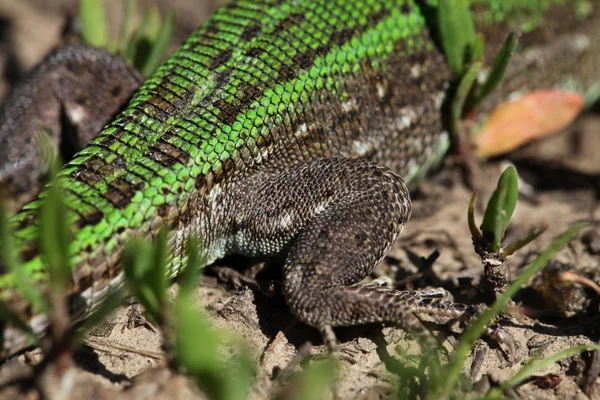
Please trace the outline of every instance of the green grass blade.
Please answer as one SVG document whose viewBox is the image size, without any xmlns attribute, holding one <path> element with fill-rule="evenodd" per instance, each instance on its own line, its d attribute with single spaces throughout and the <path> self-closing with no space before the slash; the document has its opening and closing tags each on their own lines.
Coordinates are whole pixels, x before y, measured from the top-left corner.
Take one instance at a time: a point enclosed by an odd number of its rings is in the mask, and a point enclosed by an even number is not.
<svg viewBox="0 0 600 400">
<path fill-rule="evenodd" d="M 155 323 L 160 322 L 162 309 L 159 295 L 152 290 L 153 283 L 148 282 L 153 279 L 147 276 L 155 273 L 154 269 L 156 265 L 154 258 L 155 252 L 152 245 L 140 239 L 131 242 L 125 249 L 121 258 L 121 261 L 124 267 L 127 285 L 130 291 L 144 307 L 149 318 Z"/>
<path fill-rule="evenodd" d="M 5 267 L 14 279 L 14 283 L 17 289 L 25 299 L 31 303 L 34 309 L 47 314 L 50 308 L 39 288 L 33 281 L 31 277 L 26 274 L 22 267 L 18 256 L 15 251 L 16 247 L 12 236 L 9 231 L 9 226 L 8 219 L 3 208 L 0 207 L 0 248 Z"/>
<path fill-rule="evenodd" d="M 64 202 L 60 185 L 55 179 L 63 164 L 58 154 L 48 166 L 49 172 L 49 178 L 51 183 L 40 211 L 40 240 L 39 245 L 48 267 L 50 276 L 50 290 L 54 293 L 63 293 L 71 280 L 71 273 L 69 253 L 69 247 L 71 239 L 69 225 L 69 219 L 68 210 Z"/>
<path fill-rule="evenodd" d="M 51 290 L 58 292 L 63 291 L 69 283 L 71 273 L 69 259 L 69 254 L 70 232 L 67 225 L 67 210 L 64 204 L 60 190 L 54 183 L 48 192 L 40 212 L 40 245 L 48 266 L 50 273 Z"/>
<path fill-rule="evenodd" d="M 484 34 L 478 33 L 477 32 L 475 40 L 473 44 L 472 53 L 472 60 L 473 62 L 478 61 L 483 61 L 484 57 L 485 39 L 483 35 Z"/>
<path fill-rule="evenodd" d="M 166 230 L 162 228 L 153 246 L 154 250 L 153 266 L 150 272 L 147 276 L 147 281 L 158 300 L 158 303 L 162 306 L 166 299 L 166 294 L 170 280 L 167 277 L 167 267 L 168 251 L 167 242 L 168 234 Z"/>
<path fill-rule="evenodd" d="M 148 7 L 145 11 L 140 24 L 133 34 L 126 53 L 126 58 L 138 71 L 142 70 L 147 59 L 148 54 L 150 54 L 154 42 L 160 30 L 161 20 L 159 10 L 155 7 Z"/>
<path fill-rule="evenodd" d="M 536 228 L 532 229 L 528 234 L 523 237 L 518 239 L 514 242 L 504 247 L 501 258 L 503 260 L 505 259 L 531 242 L 539 237 L 543 233 L 547 230 L 547 226 L 542 226 L 544 227 Z"/>
<path fill-rule="evenodd" d="M 53 133 L 49 129 L 44 127 L 33 131 L 33 137 L 35 145 L 39 151 L 43 162 L 49 168 L 53 167 L 55 163 L 59 156 L 56 147 L 52 143 L 52 137 Z"/>
<path fill-rule="evenodd" d="M 186 296 L 186 295 L 190 296 L 197 285 L 199 273 L 201 268 L 201 263 L 198 244 L 194 237 L 188 240 L 187 248 L 187 263 L 178 280 L 180 287 L 180 295 Z"/>
<path fill-rule="evenodd" d="M 124 11 L 120 34 L 118 47 L 120 55 L 125 55 L 129 44 L 130 34 L 131 28 L 133 24 L 134 14 L 136 7 L 136 0 L 125 0 L 123 4 L 123 11 Z"/>
<path fill-rule="evenodd" d="M 238 346 L 237 350 L 240 351 L 235 356 L 230 358 L 225 364 L 225 371 L 227 371 L 227 383 L 223 399 L 230 400 L 246 400 L 256 376 L 252 354 L 246 346 Z"/>
<path fill-rule="evenodd" d="M 94 47 L 101 48 L 106 48 L 108 44 L 108 31 L 104 7 L 102 4 L 101 0 L 79 0 L 79 8 L 81 31 L 82 39 L 88 44 Z"/>
<path fill-rule="evenodd" d="M 209 325 L 206 317 L 202 313 L 195 309 L 189 297 L 179 295 L 176 302 L 176 342 L 175 346 L 177 362 L 184 367 L 188 375 L 192 376 L 198 384 L 207 394 L 209 398 L 218 399 L 225 399 L 225 392 L 227 383 L 223 373 L 222 362 L 218 349 L 221 342 L 221 334 Z"/>
<path fill-rule="evenodd" d="M 457 144 L 455 147 L 461 150 L 466 139 L 460 125 L 462 118 L 466 101 L 475 83 L 478 74 L 482 66 L 482 62 L 474 62 L 469 68 L 462 78 L 452 101 L 450 111 L 450 127 L 453 140 Z"/>
<path fill-rule="evenodd" d="M 477 76 L 480 71 L 482 66 L 482 62 L 474 62 L 469 68 L 462 79 L 459 85 L 455 96 L 452 103 L 452 117 L 457 121 L 461 121 L 464 109 L 464 105 L 469 94 L 476 80 Z"/>
<path fill-rule="evenodd" d="M 489 75 L 479 92 L 475 102 L 475 106 L 479 105 L 487 96 L 495 90 L 502 80 L 510 62 L 517 48 L 520 35 L 515 32 L 511 32 L 507 37 L 499 53 L 495 59 Z"/>
<path fill-rule="evenodd" d="M 158 67 L 162 62 L 167 49 L 170 43 L 174 29 L 175 21 L 175 13 L 170 10 L 167 14 L 159 32 L 152 44 L 151 50 L 145 59 L 140 69 L 141 73 L 145 76 L 150 76 Z"/>
<path fill-rule="evenodd" d="M 476 39 L 476 35 L 471 13 L 469 9 L 469 2 L 465 0 L 445 0 L 440 2 L 437 14 L 438 16 L 438 25 L 443 48 L 450 68 L 455 77 L 459 77 L 463 75 L 465 65 L 472 61 L 468 57 L 468 53 L 473 50 L 472 47 Z"/>
<path fill-rule="evenodd" d="M 5 267 L 8 271 L 16 270 L 21 263 L 13 245 L 13 238 L 10 231 L 8 217 L 4 207 L 0 205 L 0 254 Z"/>
</svg>

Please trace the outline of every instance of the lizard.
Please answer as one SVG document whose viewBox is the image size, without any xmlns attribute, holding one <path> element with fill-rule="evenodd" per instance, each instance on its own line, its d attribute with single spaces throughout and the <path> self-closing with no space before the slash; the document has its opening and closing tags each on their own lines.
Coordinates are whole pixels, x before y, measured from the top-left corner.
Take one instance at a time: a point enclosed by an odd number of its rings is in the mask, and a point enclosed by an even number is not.
<svg viewBox="0 0 600 400">
<path fill-rule="evenodd" d="M 54 183 L 64 191 L 73 241 L 70 246 L 73 280 L 68 294 L 73 320 L 82 319 L 123 283 L 124 275 L 118 259 L 126 243 L 134 237 L 152 238 L 165 226 L 169 231 L 169 276 L 176 276 L 185 262 L 187 242 L 191 236 L 199 239 L 204 266 L 228 254 L 272 256 L 284 253 L 283 294 L 294 316 L 331 338 L 332 327 L 387 321 L 409 329 L 418 327 L 417 312 L 459 317 L 471 308 L 444 300 L 437 291 L 401 291 L 386 287 L 359 284 L 386 254 L 412 213 L 408 185 L 435 167 L 448 149 L 450 140 L 442 122 L 441 107 L 451 75 L 426 16 L 437 9 L 437 1 L 387 0 L 303 0 L 239 0 L 224 5 L 199 28 L 134 95 L 129 105 L 62 169 Z M 478 26 L 493 50 L 513 25 L 526 21 L 536 28 L 522 38 L 523 45 L 537 49 L 533 56 L 516 58 L 511 74 L 525 89 L 552 85 L 569 72 L 580 76 L 585 85 L 597 77 L 593 68 L 599 12 L 592 6 L 584 16 L 578 15 L 578 2 L 477 0 Z M 43 288 L 49 279 L 37 241 L 40 227 L 36 216 L 48 193 L 44 190 L 10 220 L 24 270 Z M 48 318 L 32 308 L 16 289 L 13 275 L 3 269 L 0 278 L 0 298 L 41 336 L 47 328 Z M 29 344 L 13 326 L 3 328 L 2 357 L 11 356 Z"/>
</svg>

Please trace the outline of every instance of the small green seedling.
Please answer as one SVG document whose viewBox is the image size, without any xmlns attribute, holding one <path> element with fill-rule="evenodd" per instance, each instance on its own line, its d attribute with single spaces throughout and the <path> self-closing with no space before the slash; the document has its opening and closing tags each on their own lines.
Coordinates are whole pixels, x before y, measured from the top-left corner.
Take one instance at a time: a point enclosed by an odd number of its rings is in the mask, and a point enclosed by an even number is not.
<svg viewBox="0 0 600 400">
<path fill-rule="evenodd" d="M 500 178 L 496 189 L 493 193 L 489 201 L 485 211 L 483 221 L 480 227 L 481 231 L 476 227 L 474 212 L 474 208 L 477 197 L 477 192 L 474 192 L 468 210 L 468 224 L 476 250 L 481 256 L 483 251 L 486 256 L 492 253 L 498 253 L 499 260 L 504 260 L 511 255 L 535 239 L 544 232 L 546 228 L 536 229 L 532 230 L 529 234 L 513 243 L 502 248 L 501 243 L 517 203 L 518 197 L 518 177 L 515 168 L 511 166 L 504 171 Z"/>
<path fill-rule="evenodd" d="M 533 276 L 551 260 L 554 255 L 565 246 L 589 224 L 586 223 L 577 223 L 562 234 L 551 244 L 528 266 L 523 271 L 484 313 L 473 322 L 465 331 L 461 337 L 455 351 L 454 360 L 448 367 L 446 378 L 443 385 L 433 390 L 435 394 L 432 398 L 440 399 L 447 398 L 451 398 L 456 392 L 458 383 L 464 381 L 460 379 L 461 372 L 464 368 L 466 359 L 471 352 L 476 341 L 482 336 L 486 329 L 496 316 L 505 310 L 510 300 L 531 277 Z M 526 372 L 530 375 L 534 371 L 530 369 Z M 586 349 L 576 347 L 578 352 Z M 520 372 L 515 377 L 525 375 Z M 517 382 L 515 379 L 508 382 Z"/>
<path fill-rule="evenodd" d="M 476 226 L 474 214 L 474 208 L 478 192 L 474 192 L 469 206 L 467 219 L 475 250 L 484 263 L 484 278 L 493 289 L 497 297 L 507 288 L 511 280 L 511 271 L 506 259 L 511 255 L 535 239 L 545 231 L 546 227 L 533 229 L 525 236 L 502 248 L 502 241 L 518 200 L 518 177 L 514 167 L 508 167 L 499 178 L 498 184 L 487 205 L 480 231 Z"/>
</svg>

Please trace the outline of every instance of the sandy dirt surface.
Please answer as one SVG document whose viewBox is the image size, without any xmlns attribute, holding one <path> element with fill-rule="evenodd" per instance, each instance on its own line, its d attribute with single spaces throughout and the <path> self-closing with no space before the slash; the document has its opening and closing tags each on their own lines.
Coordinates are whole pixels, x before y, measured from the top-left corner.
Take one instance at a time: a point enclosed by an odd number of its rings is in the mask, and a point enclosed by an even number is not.
<svg viewBox="0 0 600 400">
<path fill-rule="evenodd" d="M 476 216 L 480 220 L 484 203 L 489 197 L 507 160 L 490 162 L 476 168 L 470 182 L 466 182 L 460 169 L 449 159 L 444 170 L 413 190 L 414 206 L 413 217 L 388 256 L 377 268 L 372 277 L 391 276 L 400 289 L 443 287 L 459 302 L 474 304 L 484 301 L 481 281 L 482 263 L 474 252 L 466 222 L 466 210 L 474 186 L 481 194 Z M 536 226 L 547 225 L 548 231 L 512 259 L 512 270 L 515 275 L 557 236 L 575 222 L 582 220 L 600 221 L 600 114 L 589 111 L 564 132 L 520 150 L 510 157 L 522 177 L 523 192 L 506 239 L 510 242 Z M 537 277 L 516 296 L 519 307 L 499 320 L 517 343 L 516 359 L 511 364 L 494 343 L 482 341 L 478 343 L 464 370 L 477 383 L 473 398 L 477 398 L 491 386 L 508 378 L 531 357 L 543 358 L 577 344 L 598 342 L 600 331 L 597 295 L 577 285 L 560 290 L 552 289 L 550 274 Z M 186 378 L 166 370 L 160 334 L 144 326 L 131 329 L 124 327 L 132 306 L 123 306 L 89 334 L 85 344 L 75 355 L 77 370 L 70 378 L 73 398 L 140 398 L 204 398 Z M 271 299 L 245 288 L 233 288 L 208 273 L 197 292 L 198 307 L 207 307 L 217 326 L 230 329 L 248 342 L 256 361 L 258 374 L 249 398 L 258 399 L 268 398 L 279 383 L 280 373 L 308 340 L 313 344 L 312 353 L 326 352 L 317 331 L 294 320 L 281 296 Z M 345 399 L 368 399 L 387 398 L 397 385 L 404 385 L 392 371 L 417 366 L 419 347 L 412 335 L 392 326 L 371 325 L 363 327 L 336 329 L 341 352 L 354 360 L 342 362 L 339 395 Z M 0 89 L 4 93 L 16 77 L 33 65 L 58 41 L 66 16 L 74 1 L 57 2 L 0 0 L 0 71 L 4 77 Z M 587 352 L 552 364 L 508 394 L 524 399 L 600 399 L 599 360 Z M 551 266 L 567 269 L 600 283 L 600 227 L 587 230 L 556 256 Z M 12 383 L 31 372 L 31 365 L 39 361 L 39 351 L 32 351 L 0 367 L 0 396 L 35 396 L 32 392 Z M 213 2 L 195 8 L 190 0 L 171 2 L 177 8 L 179 25 L 175 41 L 180 41 L 215 7 Z M 457 329 L 430 323 L 431 330 L 450 353 L 457 342 Z M 51 367 L 40 384 L 58 385 Z M 441 256 L 429 267 L 422 260 L 438 249 Z M 238 268 L 242 263 L 235 259 L 219 263 Z M 119 21 L 116 10 L 110 18 Z M 33 31 L 29 27 L 33 24 L 39 28 Z"/>
</svg>

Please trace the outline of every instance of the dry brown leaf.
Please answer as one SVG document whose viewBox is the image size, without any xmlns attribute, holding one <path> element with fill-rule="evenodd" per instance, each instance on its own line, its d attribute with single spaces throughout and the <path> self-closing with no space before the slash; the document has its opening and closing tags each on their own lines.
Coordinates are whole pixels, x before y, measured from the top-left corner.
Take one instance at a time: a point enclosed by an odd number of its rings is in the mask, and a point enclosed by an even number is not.
<svg viewBox="0 0 600 400">
<path fill-rule="evenodd" d="M 476 154 L 481 157 L 490 157 L 511 151 L 535 139 L 555 133 L 571 123 L 583 108 L 584 100 L 580 94 L 573 92 L 558 90 L 541 90 L 526 94 L 516 100 L 503 103 L 497 106 L 492 112 L 475 139 Z"/>
</svg>

